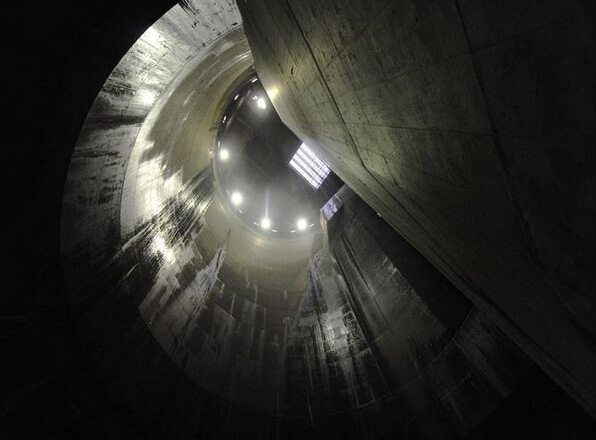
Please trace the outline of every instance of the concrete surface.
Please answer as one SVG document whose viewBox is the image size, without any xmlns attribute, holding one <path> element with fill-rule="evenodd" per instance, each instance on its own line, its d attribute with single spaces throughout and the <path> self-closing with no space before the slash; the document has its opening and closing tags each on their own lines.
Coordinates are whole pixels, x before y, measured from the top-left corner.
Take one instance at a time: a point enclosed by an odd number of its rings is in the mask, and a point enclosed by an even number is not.
<svg viewBox="0 0 596 440">
<path fill-rule="evenodd" d="M 256 0 L 239 4 L 257 70 L 283 121 L 330 163 L 337 174 L 489 316 L 564 388 L 594 416 L 596 383 L 594 273 L 594 47 L 593 4 L 589 2 L 444 2 L 392 1 L 316 2 Z"/>
<path fill-rule="evenodd" d="M 233 91 L 252 74 L 251 57 L 234 2 L 183 1 L 147 30 L 167 9 L 157 1 L 140 5 L 108 1 L 72 11 L 57 10 L 38 19 L 39 7 L 8 26 L 12 43 L 23 31 L 39 36 L 32 47 L 16 44 L 15 65 L 26 66 L 23 86 L 7 90 L 12 104 L 5 117 L 9 127 L 18 112 L 24 125 L 8 143 L 35 146 L 6 161 L 9 174 L 3 214 L 9 237 L 9 278 L 20 282 L 2 298 L 0 341 L 5 372 L 0 383 L 0 432 L 10 438 L 459 438 L 563 437 L 592 438 L 595 420 L 583 412 L 521 352 L 537 357 L 497 313 L 464 288 L 465 297 L 443 275 L 454 276 L 434 254 L 466 263 L 453 269 L 469 281 L 498 258 L 502 285 L 515 286 L 527 275 L 511 278 L 512 252 L 525 249 L 534 263 L 544 263 L 544 276 L 558 274 L 554 282 L 590 293 L 590 227 L 590 143 L 581 151 L 582 136 L 593 137 L 593 91 L 583 92 L 593 71 L 593 52 L 581 48 L 594 43 L 581 28 L 556 25 L 590 21 L 556 2 L 483 6 L 458 4 L 471 50 L 460 53 L 461 33 L 449 4 L 415 3 L 425 14 L 406 14 L 409 3 L 351 3 L 349 10 L 330 2 L 328 10 L 291 2 L 294 12 L 314 7 L 314 28 L 305 34 L 318 64 L 340 68 L 336 108 L 325 101 L 328 76 L 299 98 L 317 103 L 308 108 L 308 130 L 327 136 L 323 148 L 334 167 L 375 210 L 353 197 L 327 224 L 328 235 L 301 240 L 267 240 L 230 216 L 209 162 L 218 119 Z M 274 69 L 260 68 L 262 53 L 256 48 L 257 69 L 281 115 L 294 128 L 305 116 L 287 97 L 286 83 L 276 82 Z M 298 63 L 276 66 L 291 76 L 313 66 L 291 25 L 274 41 L 282 50 L 286 40 Z M 548 330 L 569 338 L 568 362 L 583 361 L 589 371 L 591 354 L 573 350 L 577 341 L 564 322 L 554 320 Z M 440 274 L 393 229 L 397 224 L 408 241 L 433 234 L 437 242 L 416 245 L 445 275 Z M 492 93 L 469 91 L 465 71 L 492 86 Z M 581 294 L 562 297 L 572 312 L 585 308 Z M 351 85 L 377 91 L 358 106 Z M 339 64 L 327 45 L 351 47 Z M 510 229 L 511 199 L 523 220 Z M 502 115 L 469 112 L 481 107 L 502 109 Z M 482 277 L 482 289 L 495 281 L 493 271 Z M 395 222 L 407 212 L 421 223 Z M 342 123 L 359 143 L 345 142 Z M 572 162 L 559 145 L 577 149 Z M 274 26 L 292 22 L 276 12 Z M 379 82 L 378 62 L 391 78 Z M 410 200 L 394 191 L 400 181 Z M 532 295 L 517 291 L 525 307 Z M 454 74 L 445 93 L 443 75 Z M 503 184 L 519 192 L 504 197 Z M 35 93 L 30 101 L 20 95 L 29 88 Z M 412 47 L 394 45 L 395 38 L 412 43 Z M 379 126 L 368 123 L 371 114 L 383 121 Z M 543 238 L 528 243 L 528 231 Z M 485 154 L 498 139 L 497 153 Z M 586 231 L 588 240 L 570 240 Z M 369 58 L 383 48 L 386 56 Z M 549 160 L 542 154 L 549 140 Z M 510 148 L 506 161 L 498 152 Z M 461 215 L 453 219 L 455 201 Z M 586 322 L 579 314 L 571 324 Z"/>
</svg>

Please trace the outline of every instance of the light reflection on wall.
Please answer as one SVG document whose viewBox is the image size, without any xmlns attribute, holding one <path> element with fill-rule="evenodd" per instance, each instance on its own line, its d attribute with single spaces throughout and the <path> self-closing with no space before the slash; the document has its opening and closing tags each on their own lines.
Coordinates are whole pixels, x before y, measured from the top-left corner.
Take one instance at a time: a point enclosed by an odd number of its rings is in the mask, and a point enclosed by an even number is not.
<svg viewBox="0 0 596 440">
<path fill-rule="evenodd" d="M 152 26 L 146 30 L 140 38 L 149 44 L 153 45 L 151 46 L 156 46 L 160 44 L 163 38 L 160 33 L 156 30 L 154 26 Z"/>
<path fill-rule="evenodd" d="M 178 171 L 169 177 L 164 178 L 164 170 L 166 166 L 164 162 L 164 157 L 161 155 L 154 158 L 143 161 L 139 164 L 136 179 L 137 182 L 136 187 L 137 194 L 136 201 L 142 200 L 143 204 L 139 208 L 140 217 L 139 221 L 146 220 L 159 213 L 163 207 L 165 201 L 179 193 L 182 188 L 182 183 L 181 172 Z"/>
<path fill-rule="evenodd" d="M 171 264 L 175 261 L 175 254 L 173 250 L 167 245 L 163 237 L 158 234 L 154 239 L 152 245 L 153 250 L 158 253 L 161 254 L 166 261 Z"/>
</svg>

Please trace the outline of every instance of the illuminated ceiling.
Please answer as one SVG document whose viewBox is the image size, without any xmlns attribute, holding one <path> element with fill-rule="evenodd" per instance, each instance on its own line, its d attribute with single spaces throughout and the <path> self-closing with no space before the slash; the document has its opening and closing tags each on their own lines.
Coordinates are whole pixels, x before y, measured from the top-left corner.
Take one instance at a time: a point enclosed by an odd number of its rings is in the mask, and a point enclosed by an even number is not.
<svg viewBox="0 0 596 440">
<path fill-rule="evenodd" d="M 222 189 L 233 212 L 246 224 L 262 233 L 290 237 L 294 234 L 312 233 L 321 229 L 318 224 L 319 210 L 341 185 L 340 179 L 323 164 L 312 157 L 312 153 L 301 148 L 301 142 L 282 122 L 270 102 L 258 78 L 254 77 L 233 95 L 220 123 L 217 151 L 214 158 Z"/>
</svg>

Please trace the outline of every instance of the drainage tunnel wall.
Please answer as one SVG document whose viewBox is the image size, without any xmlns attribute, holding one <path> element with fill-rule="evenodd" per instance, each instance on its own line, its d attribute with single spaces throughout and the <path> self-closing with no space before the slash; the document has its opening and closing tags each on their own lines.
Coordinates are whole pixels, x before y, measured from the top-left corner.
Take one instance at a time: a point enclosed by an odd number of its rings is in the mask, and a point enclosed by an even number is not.
<svg viewBox="0 0 596 440">
<path fill-rule="evenodd" d="M 283 121 L 331 165 L 337 174 L 512 338 L 592 415 L 595 411 L 594 228 L 594 4 L 585 1 L 536 3 L 379 1 L 330 2 L 257 0 L 238 3 L 257 70 Z"/>
<path fill-rule="evenodd" d="M 28 253 L 17 289 L 0 319 L 3 362 L 10 370 L 1 383 L 0 430 L 16 437 L 127 438 L 484 438 L 489 435 L 579 434 L 590 419 L 541 372 L 542 368 L 590 412 L 593 393 L 593 227 L 593 26 L 588 20 L 592 6 L 582 2 L 514 5 L 472 5 L 467 2 L 246 2 L 189 0 L 175 5 L 148 29 L 152 12 L 117 3 L 89 4 L 89 20 L 41 19 L 39 29 L 50 28 L 30 51 L 49 69 L 28 84 L 42 84 L 40 118 L 29 118 L 15 145 L 32 136 L 42 139 L 21 190 L 35 199 L 16 254 Z M 303 235 L 276 237 L 245 223 L 230 204 L 213 161 L 223 114 L 236 93 L 257 77 L 283 121 L 329 163 L 346 185 L 323 210 L 321 226 Z M 132 34 L 145 30 L 127 53 Z M 17 316 L 22 301 L 27 301 L 27 315 Z M 23 300 L 31 289 L 36 300 Z"/>
</svg>

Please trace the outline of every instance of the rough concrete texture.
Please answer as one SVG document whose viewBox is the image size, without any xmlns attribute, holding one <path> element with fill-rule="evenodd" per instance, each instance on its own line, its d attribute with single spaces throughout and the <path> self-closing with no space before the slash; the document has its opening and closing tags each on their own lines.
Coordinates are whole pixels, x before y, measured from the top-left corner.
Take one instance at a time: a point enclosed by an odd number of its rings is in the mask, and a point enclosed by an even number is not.
<svg viewBox="0 0 596 440">
<path fill-rule="evenodd" d="M 195 72 L 170 65 L 171 79 L 159 65 L 186 43 L 165 38 L 136 57 L 141 70 L 117 68 L 126 75 L 108 80 L 125 92 L 105 101 L 93 127 L 90 120 L 79 139 L 88 151 L 73 150 L 87 114 L 111 72 L 138 38 L 176 2 L 171 0 L 103 0 L 76 7 L 64 2 L 13 3 L 3 22 L 5 90 L 2 215 L 5 288 L 0 301 L 0 438 L 5 439 L 251 439 L 416 438 L 422 408 L 412 408 L 392 380 L 392 369 L 385 368 L 377 346 L 389 351 L 368 329 L 352 298 L 376 298 L 384 311 L 391 310 L 390 296 L 363 290 L 356 295 L 333 288 L 327 259 L 311 255 L 310 248 L 320 249 L 321 238 L 313 237 L 313 243 L 288 244 L 302 255 L 300 265 L 279 245 L 269 260 L 255 260 L 253 267 L 278 261 L 284 269 L 295 265 L 295 289 L 279 289 L 272 270 L 235 269 L 251 260 L 263 243 L 243 233 L 233 216 L 217 214 L 219 183 L 200 167 L 217 130 L 208 117 L 216 117 L 219 97 L 223 100 L 252 61 L 221 71 L 208 97 L 183 103 L 195 86 L 183 87 L 184 79 L 198 78 L 212 64 L 197 62 Z M 535 364 L 505 399 L 500 395 L 516 382 L 515 373 L 473 383 L 488 396 L 477 405 L 492 410 L 465 439 L 594 438 L 594 421 Z M 444 417 L 441 422 L 429 417 L 431 426 L 452 427 L 455 438 L 479 416 L 459 394 L 478 396 L 469 383 L 459 389 L 451 379 L 472 376 L 481 357 L 466 351 L 467 361 L 436 371 L 427 365 L 418 384 L 437 373 L 453 394 L 444 394 L 432 383 L 427 398 Z M 444 327 L 447 340 L 460 343 L 467 330 L 455 336 L 467 315 L 470 301 L 441 302 L 445 287 L 415 276 L 419 261 L 409 252 L 407 257 L 394 264 L 420 297 L 411 299 Z M 251 396 L 246 387 L 259 376 L 259 365 L 271 366 L 286 327 L 273 328 L 285 316 L 296 317 L 300 307 L 300 318 L 286 323 L 294 334 L 280 359 L 287 364 L 280 369 L 280 411 L 275 417 L 238 404 L 238 390 L 246 402 Z M 178 34 L 184 42 L 201 33 L 225 3 L 187 2 L 173 10 L 181 20 L 159 31 L 161 35 Z M 200 370 L 215 378 L 208 390 L 181 369 L 179 353 L 199 353 L 210 361 Z M 200 319 L 189 322 L 186 336 L 171 312 L 188 293 L 198 301 Z M 196 51 L 216 51 L 208 60 L 225 67 L 227 56 L 215 49 L 229 33 L 204 46 L 208 39 L 196 38 Z M 411 347 L 415 360 L 404 361 L 410 372 L 419 352 L 424 364 L 434 354 L 414 337 L 414 344 L 391 351 L 405 356 Z M 516 30 L 527 18 L 523 14 L 479 28 L 489 38 L 496 29 Z M 164 83 L 147 89 L 156 94 L 154 104 L 142 104 L 141 95 L 127 92 L 153 83 L 151 71 Z M 403 254 L 385 234 L 375 242 L 393 262 Z M 383 340 L 394 341 L 378 312 L 367 306 L 366 311 L 375 329 L 385 330 Z M 310 395 L 312 408 L 323 409 L 328 401 L 338 413 L 308 412 Z M 485 370 L 505 372 L 500 365 L 509 361 L 500 356 Z M 206 293 L 218 266 L 218 256 L 226 254 L 213 289 Z M 145 130 L 160 107 L 159 113 L 160 131 Z M 259 404 L 275 402 L 277 395 L 258 394 Z M 143 68 L 141 61 L 157 49 L 161 55 Z M 309 274 L 326 288 L 321 290 L 309 288 Z M 148 133 L 159 137 L 153 146 L 141 140 Z M 69 163 L 72 167 L 64 207 L 63 198 Z M 179 321 L 183 322 L 195 311 L 183 309 Z M 143 316 L 138 308 L 144 301 L 150 313 Z M 369 236 L 378 238 L 377 228 L 365 228 Z M 242 37 L 236 55 L 248 49 Z M 60 215 L 65 247 L 60 248 Z M 378 392 L 384 382 L 392 396 Z M 356 246 L 368 245 L 352 235 Z M 447 408 L 464 409 L 458 416 Z M 557 4 L 543 2 L 546 11 Z M 353 409 L 354 402 L 370 403 Z M 314 358 L 325 358 L 332 368 Z M 355 232 L 357 223 L 345 223 Z M 156 284 L 167 289 L 152 292 Z M 287 415 L 295 406 L 298 416 Z M 342 303 L 341 313 L 332 308 Z"/>
<path fill-rule="evenodd" d="M 62 244 L 65 272 L 78 331 L 92 358 L 95 370 L 118 404 L 130 408 L 134 416 L 162 434 L 183 438 L 221 435 L 204 431 L 222 423 L 217 416 L 204 428 L 205 408 L 187 396 L 215 401 L 206 407 L 221 412 L 248 436 L 276 437 L 391 438 L 397 434 L 418 438 L 449 438 L 470 432 L 506 397 L 530 363 L 475 308 L 455 289 L 429 280 L 443 279 L 411 247 L 402 258 L 425 281 L 420 293 L 400 274 L 387 255 L 365 231 L 383 224 L 363 203 L 356 208 L 370 221 L 366 226 L 335 213 L 334 241 L 330 247 L 321 235 L 305 234 L 290 238 L 266 236 L 245 225 L 226 203 L 227 198 L 210 163 L 226 103 L 252 74 L 247 42 L 239 29 L 228 30 L 229 17 L 195 54 L 176 43 L 197 37 L 184 31 L 197 12 L 181 3 L 150 28 L 121 61 L 103 87 L 90 112 L 74 152 L 64 197 Z M 397 235 L 388 227 L 379 242 Z M 406 244 L 402 241 L 389 248 L 395 253 Z M 383 284 L 364 282 L 362 277 L 379 279 Z M 387 416 L 396 418 L 392 424 L 379 422 Z M 329 253 L 338 259 L 335 267 Z"/>
<path fill-rule="evenodd" d="M 346 2 L 256 0 L 238 3 L 258 73 L 283 122 L 330 163 L 335 172 L 489 316 L 590 413 L 595 413 L 594 193 L 594 3 L 580 0 L 571 2 L 440 2 L 358 0 Z"/>
<path fill-rule="evenodd" d="M 189 72 L 196 88 L 204 94 L 210 93 L 207 84 L 217 77 L 218 67 L 222 70 L 222 63 L 235 63 L 238 70 L 246 69 L 249 65 L 243 32 L 238 30 L 242 23 L 234 2 L 230 0 L 219 2 L 182 2 L 174 7 L 146 31 L 119 62 L 99 93 L 82 129 L 71 162 L 64 198 L 63 224 L 69 227 L 68 233 L 62 234 L 62 247 L 67 254 L 75 247 L 99 248 L 107 241 L 119 238 L 121 227 L 127 235 L 142 221 L 159 212 L 166 197 L 175 195 L 187 181 L 209 164 L 209 138 L 201 148 L 191 148 L 198 138 L 180 130 L 179 124 L 172 127 L 172 121 L 158 121 L 166 127 L 160 131 L 161 139 L 147 129 L 140 132 L 146 117 L 153 123 L 144 125 L 153 128 L 155 116 L 150 113 L 154 106 L 160 108 L 173 102 L 162 95 L 167 87 L 169 94 L 178 84 L 176 78 L 189 80 Z M 203 105 L 196 108 L 183 108 L 184 117 L 212 117 L 212 108 L 223 104 L 210 95 L 210 99 L 197 99 Z M 139 218 L 119 217 L 122 198 L 134 200 L 123 204 L 137 210 Z M 183 144 L 177 154 L 169 157 L 171 163 L 164 163 L 163 150 L 168 151 L 172 138 Z M 219 98 L 232 79 L 223 77 L 213 88 Z M 140 189 L 132 196 L 130 188 L 123 186 L 126 174 Z M 141 143 L 132 159 L 132 165 L 128 166 L 134 143 Z M 162 150 L 151 150 L 156 141 Z M 191 85 L 185 83 L 180 87 L 188 89 Z M 213 124 L 211 119 L 202 125 Z M 220 60 L 212 63 L 213 56 Z M 205 19 L 198 20 L 202 13 Z"/>
<path fill-rule="evenodd" d="M 402 399 L 401 406 L 408 408 L 424 434 L 430 438 L 439 438 L 446 429 L 441 423 L 448 424 L 440 416 L 447 418 L 461 435 L 465 435 L 487 415 L 511 390 L 530 365 L 526 357 L 486 316 L 474 306 L 365 204 L 349 194 L 342 195 L 342 208 L 328 221 L 330 238 L 329 247 L 345 284 L 350 304 L 360 325 L 366 328 L 366 339 L 396 399 Z"/>
<path fill-rule="evenodd" d="M 246 227 L 229 209 L 210 156 L 227 101 L 255 71 L 234 1 L 183 1 L 147 29 L 166 10 L 162 1 L 128 2 L 105 0 L 74 9 L 58 4 L 37 5 L 7 21 L 9 72 L 26 78 L 7 90 L 11 110 L 3 114 L 9 129 L 16 113 L 25 121 L 5 143 L 28 148 L 6 148 L 3 158 L 10 176 L 2 206 L 7 235 L 19 243 L 7 251 L 9 280 L 19 280 L 0 299 L 0 438 L 125 439 L 243 439 L 548 438 L 593 438 L 594 421 L 516 348 L 488 309 L 464 296 L 355 196 L 340 209 L 343 190 L 326 209 L 328 237 L 304 234 L 303 239 L 272 240 Z M 393 203 L 378 172 L 382 164 L 417 163 L 401 171 L 409 192 L 435 191 L 420 209 L 445 212 L 446 223 L 434 217 L 436 229 L 454 226 L 445 203 L 468 194 L 490 193 L 480 182 L 499 184 L 490 155 L 472 153 L 495 136 L 473 133 L 465 145 L 462 133 L 421 128 L 415 150 L 368 148 L 367 162 L 379 168 L 373 178 L 349 161 L 364 152 L 337 141 L 335 170 L 349 176 L 358 171 L 353 187 L 374 203 Z M 422 39 L 407 14 L 386 15 L 382 2 L 352 7 L 335 14 L 336 26 L 328 32 L 329 13 L 315 9 L 317 57 L 339 67 L 326 47 L 357 41 L 367 28 L 353 21 L 373 11 L 392 26 L 377 34 L 379 48 L 394 44 L 395 33 L 407 34 L 413 46 L 398 56 L 370 59 L 370 72 L 345 77 L 338 83 L 340 92 L 355 82 L 375 79 L 374 61 L 390 71 L 409 58 L 407 73 L 437 55 L 437 26 Z M 537 20 L 536 33 L 569 18 L 569 10 L 553 2 L 522 5 L 469 7 L 479 45 L 474 54 L 527 35 L 527 22 Z M 338 117 L 366 121 L 369 110 L 385 121 L 411 116 L 395 102 L 417 108 L 433 123 L 483 124 L 481 114 L 461 120 L 465 108 L 437 100 L 433 105 L 448 112 L 432 112 L 396 80 L 374 88 L 381 98 L 398 86 L 406 96 L 377 108 L 370 98 L 365 111 L 351 107 L 357 95 L 348 95 Z M 592 170 L 586 160 L 570 163 L 553 153 L 553 163 L 540 161 L 527 145 L 510 180 L 530 194 L 547 185 L 570 205 L 591 192 L 570 199 L 547 170 L 560 164 L 579 174 Z M 316 102 L 307 113 L 318 131 L 339 138 L 344 126 L 331 126 L 324 80 L 302 98 Z M 492 99 L 525 94 L 532 101 L 536 82 L 522 74 L 511 89 L 488 64 L 487 73 L 499 89 Z M 286 85 L 278 82 L 268 91 L 286 120 L 303 118 L 298 107 L 285 104 Z M 375 137 L 410 139 L 417 130 L 392 130 L 369 124 Z M 551 131 L 590 115 L 567 112 L 563 117 L 547 117 Z M 584 66 L 569 59 L 557 74 L 541 68 L 537 77 L 547 82 L 567 77 L 564 66 Z M 447 70 L 439 65 L 428 77 L 414 78 L 430 90 Z M 570 38 L 553 41 L 553 63 L 560 63 Z M 524 108 L 508 108 L 522 124 L 537 123 Z M 429 2 L 419 6 L 436 21 L 446 13 Z M 463 207 L 461 228 L 483 219 Z M 525 198 L 537 212 L 548 207 L 551 199 Z M 292 75 L 313 65 L 303 62 L 280 66 Z M 551 98 L 579 102 L 570 82 L 566 94 Z M 438 41 L 452 46 L 459 40 L 443 30 Z M 299 37 L 288 42 L 297 59 L 302 55 Z M 574 265 L 568 254 L 561 253 L 557 264 Z M 438 195 L 438 175 L 451 186 Z M 470 166 L 470 155 L 492 172 Z M 457 243 L 447 250 L 455 254 L 463 247 Z M 441 253 L 446 241 L 431 244 Z M 543 53 L 546 46 L 536 45 L 532 53 Z M 291 26 L 281 34 L 294 39 Z M 521 65 L 514 56 L 507 68 Z M 562 322 L 551 322 L 553 328 L 566 328 Z M 44 5 L 55 14 L 40 14 Z M 21 211 L 30 196 L 30 211 Z"/>
</svg>

